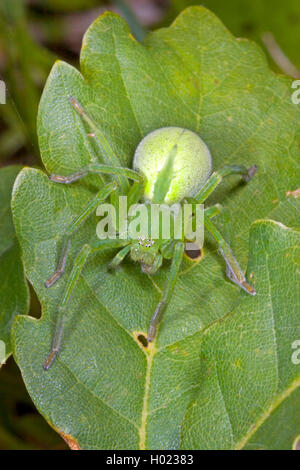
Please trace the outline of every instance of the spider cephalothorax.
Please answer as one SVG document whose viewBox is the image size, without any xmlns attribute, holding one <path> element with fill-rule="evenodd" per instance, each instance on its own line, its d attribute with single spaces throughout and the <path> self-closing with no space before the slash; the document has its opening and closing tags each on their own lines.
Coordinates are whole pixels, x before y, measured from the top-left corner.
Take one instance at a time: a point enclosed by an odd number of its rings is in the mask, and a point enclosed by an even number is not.
<svg viewBox="0 0 300 470">
<path fill-rule="evenodd" d="M 123 168 L 104 135 L 77 100 L 71 97 L 70 102 L 74 109 L 78 112 L 89 127 L 93 135 L 99 142 L 104 151 L 103 158 L 107 155 L 112 165 L 93 163 L 69 176 L 51 175 L 50 180 L 59 183 L 68 184 L 78 180 L 91 173 L 102 173 L 113 176 L 112 182 L 105 184 L 68 228 L 56 272 L 46 281 L 45 286 L 50 287 L 60 278 L 64 271 L 70 244 L 70 237 L 82 222 L 102 203 L 110 197 L 112 202 L 115 191 L 127 196 L 132 205 L 145 202 L 147 215 L 155 205 L 175 206 L 180 209 L 185 202 L 189 202 L 195 207 L 203 203 L 225 177 L 231 174 L 240 174 L 247 183 L 256 172 L 256 165 L 248 169 L 242 166 L 226 166 L 211 174 L 212 162 L 209 149 L 200 137 L 191 130 L 175 127 L 166 127 L 156 130 L 145 136 L 137 147 L 133 160 L 133 169 Z M 84 244 L 74 262 L 74 266 L 68 279 L 59 309 L 57 322 L 51 351 L 44 364 L 45 370 L 50 367 L 60 348 L 64 322 L 64 310 L 83 267 L 90 253 L 107 248 L 120 249 L 109 264 L 110 269 L 117 268 L 129 253 L 132 260 L 140 263 L 143 272 L 154 275 L 161 266 L 164 259 L 171 259 L 170 273 L 160 299 L 151 320 L 147 337 L 148 341 L 153 341 L 156 335 L 158 326 L 168 306 L 183 258 L 186 238 L 184 230 L 178 233 L 173 231 L 170 237 L 165 237 L 158 226 L 157 237 L 134 236 L 100 239 L 92 244 Z M 204 210 L 204 225 L 218 244 L 219 251 L 226 263 L 227 275 L 232 281 L 251 295 L 256 295 L 254 288 L 248 283 L 227 243 L 210 219 L 221 212 L 221 206 L 217 204 Z M 170 211 L 174 229 L 175 211 Z"/>
<path fill-rule="evenodd" d="M 143 237 L 139 237 L 136 244 L 132 245 L 130 254 L 133 261 L 140 262 L 142 271 L 149 274 L 154 274 L 160 267 L 162 263 L 162 257 L 159 251 L 159 244 L 154 241 L 150 239 L 146 239 Z"/>
</svg>

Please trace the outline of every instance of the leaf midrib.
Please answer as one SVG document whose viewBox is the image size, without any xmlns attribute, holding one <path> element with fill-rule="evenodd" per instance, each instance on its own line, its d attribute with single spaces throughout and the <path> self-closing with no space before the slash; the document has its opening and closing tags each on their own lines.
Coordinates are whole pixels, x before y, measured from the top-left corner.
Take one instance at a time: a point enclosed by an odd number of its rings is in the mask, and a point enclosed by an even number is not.
<svg viewBox="0 0 300 470">
<path fill-rule="evenodd" d="M 145 382 L 145 389 L 144 396 L 142 413 L 141 418 L 141 425 L 139 431 L 140 440 L 139 441 L 139 447 L 142 451 L 146 449 L 147 423 L 147 418 L 149 413 L 148 409 L 149 403 L 149 396 L 151 380 L 151 374 L 153 362 L 156 351 L 156 340 L 151 345 L 150 351 L 147 355 L 147 364 Z"/>
</svg>

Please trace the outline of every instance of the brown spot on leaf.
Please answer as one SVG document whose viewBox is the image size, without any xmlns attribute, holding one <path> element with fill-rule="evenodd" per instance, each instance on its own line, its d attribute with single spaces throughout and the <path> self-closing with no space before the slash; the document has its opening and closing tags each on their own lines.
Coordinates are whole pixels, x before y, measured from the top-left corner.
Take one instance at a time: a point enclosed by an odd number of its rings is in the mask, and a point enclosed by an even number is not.
<svg viewBox="0 0 300 470">
<path fill-rule="evenodd" d="M 144 350 L 145 352 L 149 352 L 149 346 L 152 344 L 148 342 L 147 338 L 147 334 L 143 332 L 139 331 L 134 331 L 133 334 L 135 340 L 138 344 L 140 348 Z"/>
<path fill-rule="evenodd" d="M 146 335 L 140 334 L 137 338 L 140 343 L 141 343 L 143 347 L 147 347 L 148 345 L 148 341 L 146 337 L 144 336 Z"/>
<path fill-rule="evenodd" d="M 191 261 L 198 263 L 203 257 L 203 250 L 199 248 L 196 244 L 190 243 L 190 245 L 195 245 L 188 249 L 185 249 L 185 256 Z"/>
</svg>

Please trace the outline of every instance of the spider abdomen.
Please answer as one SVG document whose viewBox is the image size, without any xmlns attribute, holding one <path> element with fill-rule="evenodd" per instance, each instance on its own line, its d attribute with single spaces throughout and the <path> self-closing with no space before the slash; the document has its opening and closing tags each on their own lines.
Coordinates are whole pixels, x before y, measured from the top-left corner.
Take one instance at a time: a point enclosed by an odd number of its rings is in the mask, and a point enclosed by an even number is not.
<svg viewBox="0 0 300 470">
<path fill-rule="evenodd" d="M 134 155 L 133 168 L 143 174 L 146 178 L 144 193 L 145 200 L 154 203 L 164 203 L 171 204 L 179 201 L 186 197 L 191 197 L 195 195 L 207 180 L 211 172 L 212 166 L 211 155 L 207 146 L 197 134 L 189 130 L 177 127 L 164 127 L 156 130 L 145 136 L 138 146 Z"/>
</svg>

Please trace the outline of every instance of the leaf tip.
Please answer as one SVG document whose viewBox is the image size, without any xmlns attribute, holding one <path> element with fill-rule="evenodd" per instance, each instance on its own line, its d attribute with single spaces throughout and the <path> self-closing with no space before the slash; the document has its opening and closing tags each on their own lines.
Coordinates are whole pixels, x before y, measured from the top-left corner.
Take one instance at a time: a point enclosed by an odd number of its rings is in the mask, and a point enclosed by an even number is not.
<svg viewBox="0 0 300 470">
<path fill-rule="evenodd" d="M 54 427 L 55 431 L 61 436 L 70 448 L 72 450 L 81 450 L 77 440 L 72 436 L 68 434 L 66 434 Z"/>
</svg>

